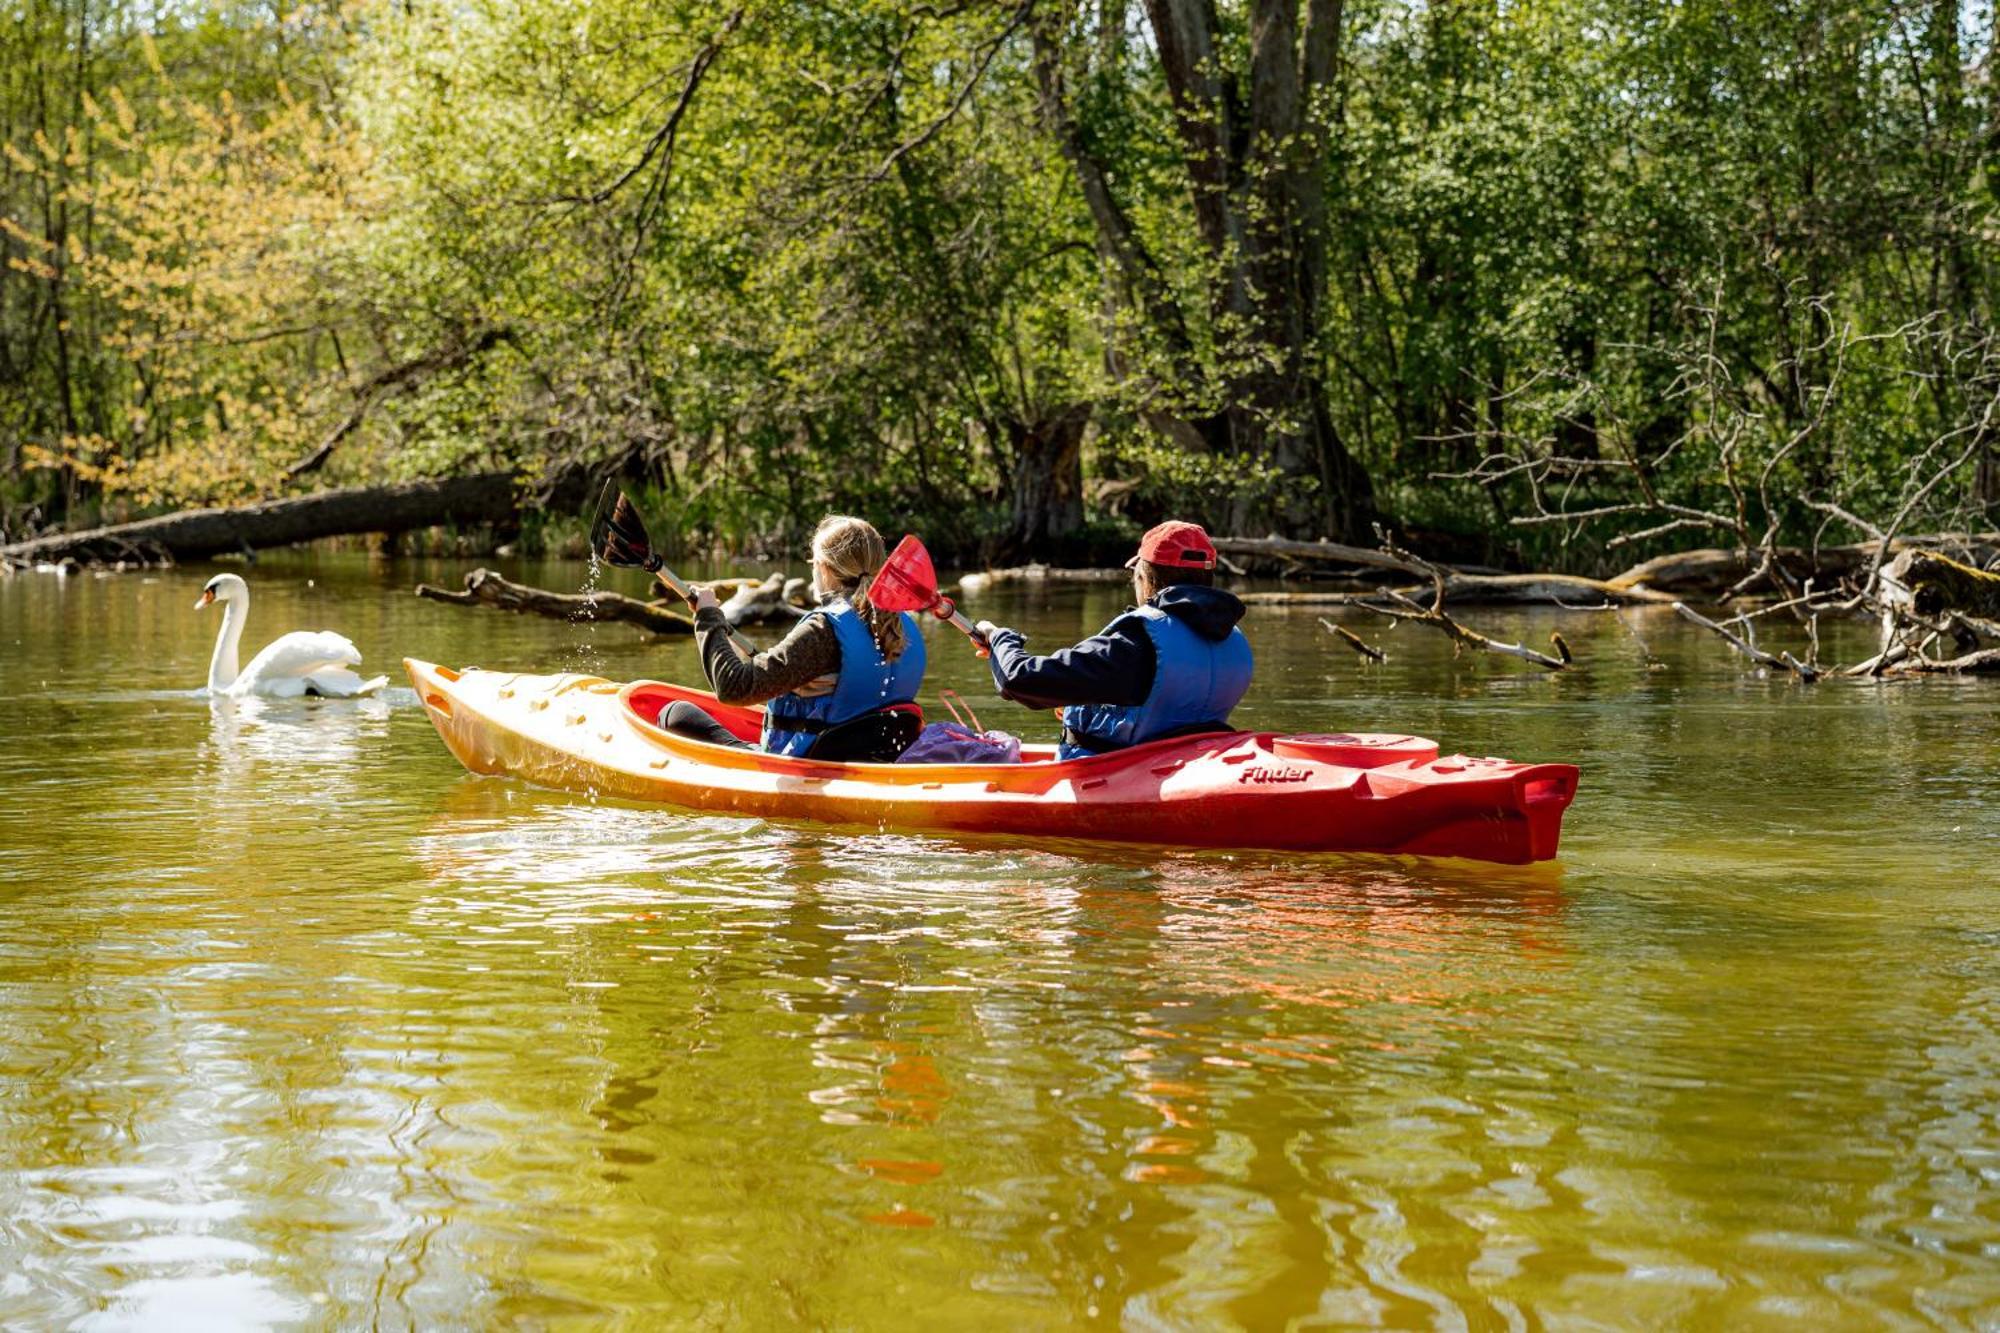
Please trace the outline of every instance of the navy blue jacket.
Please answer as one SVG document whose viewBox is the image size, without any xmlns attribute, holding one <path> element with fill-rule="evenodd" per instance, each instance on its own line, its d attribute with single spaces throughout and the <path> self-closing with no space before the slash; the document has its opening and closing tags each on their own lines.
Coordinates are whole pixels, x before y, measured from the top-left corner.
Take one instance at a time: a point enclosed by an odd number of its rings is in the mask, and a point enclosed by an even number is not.
<svg viewBox="0 0 2000 1333">
<path fill-rule="evenodd" d="M 1142 621 L 1130 608 L 1094 636 L 1045 656 L 1028 655 L 1023 635 L 1013 629 L 997 628 L 991 637 L 991 670 L 1000 695 L 1031 708 L 1057 708 L 1076 704 L 1142 705 L 1152 693 L 1156 668 L 1155 649 Z M 1149 603 L 1214 642 L 1225 638 L 1245 613 L 1245 606 L 1233 593 L 1210 587 L 1175 584 L 1156 594 Z"/>
</svg>

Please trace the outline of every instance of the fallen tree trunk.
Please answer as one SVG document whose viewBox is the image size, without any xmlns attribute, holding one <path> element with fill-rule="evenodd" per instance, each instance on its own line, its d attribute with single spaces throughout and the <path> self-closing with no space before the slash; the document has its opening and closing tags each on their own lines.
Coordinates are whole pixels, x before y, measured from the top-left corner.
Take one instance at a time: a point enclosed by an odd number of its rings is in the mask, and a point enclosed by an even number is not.
<svg viewBox="0 0 2000 1333">
<path fill-rule="evenodd" d="M 803 602 L 807 586 L 805 580 L 775 572 L 764 579 L 719 580 L 706 585 L 719 591 L 732 583 L 736 589 L 719 606 L 726 620 L 734 628 L 745 624 L 795 620 L 809 613 Z"/>
<path fill-rule="evenodd" d="M 512 473 L 484 473 L 469 476 L 340 489 L 232 508 L 204 508 L 66 534 L 54 534 L 0 547 L 0 560 L 20 564 L 66 559 L 107 561 L 162 554 L 178 560 L 361 533 L 395 533 L 445 524 L 482 524 L 509 521 L 517 512 L 520 488 Z"/>
<path fill-rule="evenodd" d="M 1512 602 L 1583 603 L 1592 598 L 1616 604 L 1648 604 L 1671 605 L 1673 596 L 1649 588 L 1625 587 L 1610 581 L 1564 574 L 1533 573 L 1495 575 L 1473 574 L 1451 574 L 1446 581 L 1447 593 L 1455 600 L 1487 603 Z"/>
<path fill-rule="evenodd" d="M 958 582 L 958 592 L 964 596 L 974 596 L 990 587 L 1010 584 L 1063 582 L 1084 583 L 1105 583 L 1130 582 L 1130 571 L 1123 569 L 1091 568 L 1063 568 L 1032 564 L 966 574 Z"/>
<path fill-rule="evenodd" d="M 634 624 L 660 636 L 692 635 L 694 622 L 688 617 L 660 606 L 606 590 L 576 594 L 559 593 L 511 582 L 492 570 L 478 568 L 466 575 L 464 591 L 445 590 L 426 584 L 418 584 L 414 592 L 421 598 L 461 606 L 479 606 L 519 613 L 534 614 L 567 621 L 615 621 Z"/>
<path fill-rule="evenodd" d="M 1882 571 L 1885 597 L 1898 590 L 1907 594 L 1908 603 L 1919 615 L 1930 616 L 1952 613 L 1986 622 L 2000 622 L 2000 574 L 1990 573 L 1930 551 L 1904 550 Z"/>
<path fill-rule="evenodd" d="M 1573 575 L 1549 573 L 1507 574 L 1447 569 L 1447 593 L 1454 601 L 1482 603 L 1517 602 L 1569 603 L 1585 601 L 1670 604 L 1675 599 L 1654 589 Z M 1386 551 L 1326 541 L 1298 541 L 1272 537 L 1260 538 L 1226 537 L 1213 541 L 1220 554 L 1276 558 L 1288 561 L 1315 561 L 1390 570 L 1430 579 L 1431 565 Z M 1311 603 L 1320 593 L 1253 594 L 1247 601 Z"/>
<path fill-rule="evenodd" d="M 1634 566 L 1607 581 L 1618 588 L 1646 588 L 1685 595 L 1717 592 L 1734 585 L 1757 569 L 1765 556 L 1760 549 L 1732 548 L 1704 548 L 1656 557 Z M 1778 565 L 1798 583 L 1810 576 L 1822 585 L 1867 571 L 1875 557 L 1879 544 L 1872 542 L 1820 547 L 1816 552 L 1794 547 L 1778 548 Z M 1984 562 L 2000 552 L 2000 533 L 1914 535 L 1893 540 L 1888 548 L 1892 556 L 1905 551 L 1950 551 Z"/>
<path fill-rule="evenodd" d="M 1584 606 L 1599 610 L 1602 604 L 1672 605 L 1674 596 L 1645 588 L 1619 587 L 1607 581 L 1557 574 L 1488 575 L 1472 574 L 1449 574 L 1446 579 L 1446 594 L 1454 601 L 1473 604 L 1534 603 Z M 1357 592 L 1269 592 L 1240 594 L 1241 600 L 1250 605 L 1346 605 L 1382 597 L 1384 589 L 1374 588 Z M 1410 596 L 1427 589 L 1410 585 L 1395 590 Z"/>
<path fill-rule="evenodd" d="M 1759 568 L 1765 554 L 1759 549 L 1701 548 L 1647 560 L 1606 581 L 1553 574 L 1504 575 L 1456 570 L 1451 575 L 1451 595 L 1460 600 L 1505 601 L 1564 601 L 1581 592 L 1608 599 L 1671 604 L 1678 596 L 1721 592 Z M 1305 541 L 1277 538 L 1220 537 L 1213 540 L 1219 553 L 1294 562 L 1315 562 L 1391 570 L 1427 577 L 1413 562 L 1379 550 L 1326 541 Z M 1779 548 L 1777 563 L 1799 583 L 1809 576 L 1823 583 L 1864 572 L 1875 558 L 1877 542 L 1817 548 Z M 1911 535 L 1890 542 L 1890 553 L 1946 550 L 1983 562 L 2000 553 L 2000 533 Z"/>
<path fill-rule="evenodd" d="M 1327 541 L 1303 541 L 1279 538 L 1220 537 L 1212 539 L 1217 551 L 1224 555 L 1262 556 L 1297 561 L 1301 560 L 1330 562 L 1388 569 L 1427 578 L 1429 573 L 1416 562 L 1396 557 L 1378 549 L 1366 548 Z"/>
<path fill-rule="evenodd" d="M 1455 601 L 1479 603 L 1538 602 L 1557 604 L 1594 602 L 1671 605 L 1675 597 L 1646 588 L 1622 587 L 1608 581 L 1561 574 L 1480 574 L 1450 572 L 1446 590 Z M 1122 569 L 1068 569 L 1033 565 L 969 574 L 959 579 L 959 594 L 972 597 L 994 586 L 1042 582 L 1128 583 L 1131 573 Z M 1325 606 L 1350 604 L 1359 597 L 1381 597 L 1381 585 L 1355 584 L 1352 591 L 1268 592 L 1242 594 L 1246 604 Z M 1309 550 L 1319 557 L 1329 550 L 1381 557 L 1381 553 L 1330 543 L 1284 542 L 1278 539 L 1223 539 L 1217 542 L 1218 550 L 1229 551 L 1252 545 L 1265 554 L 1283 546 Z M 1374 567 L 1412 573 L 1422 572 L 1414 562 L 1384 556 L 1369 563 Z M 1345 555 L 1325 557 L 1347 561 Z"/>
</svg>

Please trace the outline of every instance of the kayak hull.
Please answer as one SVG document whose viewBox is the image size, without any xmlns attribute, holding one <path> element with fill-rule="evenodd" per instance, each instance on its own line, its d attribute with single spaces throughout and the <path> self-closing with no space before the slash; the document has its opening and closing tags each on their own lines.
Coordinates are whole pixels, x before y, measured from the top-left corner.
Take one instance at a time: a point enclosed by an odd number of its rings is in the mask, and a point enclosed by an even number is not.
<svg viewBox="0 0 2000 1333">
<path fill-rule="evenodd" d="M 1051 748 L 1025 746 L 1022 764 L 843 764 L 775 756 L 696 741 L 658 728 L 658 714 L 676 698 L 697 703 L 745 739 L 756 736 L 761 710 L 726 707 L 704 692 L 647 680 L 623 684 L 581 674 L 535 675 L 451 668 L 406 658 L 405 668 L 436 729 L 454 756 L 474 773 L 513 776 L 542 786 L 732 814 L 934 832 L 997 834 L 1191 847 L 1416 854 L 1519 864 L 1554 858 L 1579 771 L 1573 766 L 1436 755 L 1435 745 L 1410 737 L 1291 737 L 1266 733 L 1215 733 L 1160 741 L 1105 755 L 1056 763 Z"/>
</svg>

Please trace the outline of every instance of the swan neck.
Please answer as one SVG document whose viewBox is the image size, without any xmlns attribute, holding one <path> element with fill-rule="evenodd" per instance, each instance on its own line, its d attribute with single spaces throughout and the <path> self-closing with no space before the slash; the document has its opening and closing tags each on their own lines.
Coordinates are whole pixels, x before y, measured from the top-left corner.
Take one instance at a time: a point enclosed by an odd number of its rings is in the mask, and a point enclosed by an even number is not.
<svg viewBox="0 0 2000 1333">
<path fill-rule="evenodd" d="M 226 691 L 234 682 L 239 674 L 239 646 L 247 613 L 247 598 L 232 597 L 223 602 L 223 621 L 217 637 L 209 671 L 208 689 L 212 692 Z"/>
</svg>

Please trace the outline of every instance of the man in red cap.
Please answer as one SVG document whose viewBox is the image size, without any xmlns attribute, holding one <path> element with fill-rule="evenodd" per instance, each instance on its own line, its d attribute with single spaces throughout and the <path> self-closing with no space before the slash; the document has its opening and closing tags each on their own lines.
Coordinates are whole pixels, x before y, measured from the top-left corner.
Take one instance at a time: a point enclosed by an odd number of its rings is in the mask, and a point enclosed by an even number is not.
<svg viewBox="0 0 2000 1333">
<path fill-rule="evenodd" d="M 1001 695 L 1032 708 L 1060 708 L 1064 727 L 1060 755 L 1067 760 L 1195 731 L 1228 730 L 1228 715 L 1250 685 L 1253 663 L 1250 645 L 1237 625 L 1245 610 L 1237 596 L 1213 586 L 1218 553 L 1203 528 L 1190 522 L 1168 521 L 1148 530 L 1129 564 L 1137 603 L 1092 637 L 1046 656 L 1030 656 L 1020 632 L 981 621 L 978 628 L 992 649 L 991 667 Z"/>
</svg>

